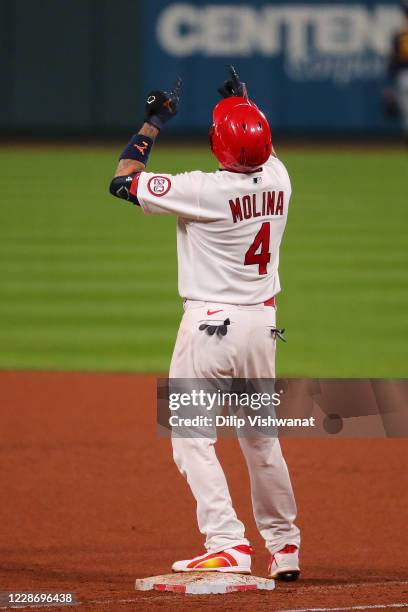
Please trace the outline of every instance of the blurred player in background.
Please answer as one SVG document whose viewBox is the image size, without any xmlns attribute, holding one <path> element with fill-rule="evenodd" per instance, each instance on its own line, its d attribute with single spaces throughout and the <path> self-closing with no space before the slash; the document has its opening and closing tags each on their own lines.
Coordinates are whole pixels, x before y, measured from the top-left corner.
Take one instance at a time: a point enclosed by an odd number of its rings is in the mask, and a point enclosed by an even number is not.
<svg viewBox="0 0 408 612">
<path fill-rule="evenodd" d="M 170 379 L 225 378 L 275 379 L 276 339 L 280 332 L 276 327 L 276 296 L 280 290 L 278 270 L 280 245 L 286 223 L 291 192 L 291 183 L 285 167 L 277 158 L 272 146 L 270 127 L 264 115 L 247 96 L 246 87 L 230 66 L 230 77 L 219 90 L 223 98 L 214 109 L 210 133 L 211 149 L 219 163 L 219 170 L 211 173 L 196 171 L 173 175 L 144 172 L 154 139 L 167 121 L 176 114 L 179 101 L 180 81 L 172 92 L 154 91 L 147 97 L 145 123 L 124 150 L 110 188 L 112 194 L 141 206 L 145 214 L 173 214 L 177 216 L 177 241 L 179 292 L 184 301 L 184 312 L 170 366 Z M 245 536 L 244 526 L 235 514 L 224 473 L 213 448 L 217 437 L 172 437 L 175 462 L 188 483 L 196 500 L 199 529 L 206 537 L 206 552 L 191 559 L 174 562 L 172 569 L 177 572 L 206 571 L 250 573 L 252 550 Z M 257 525 L 271 555 L 268 571 L 270 577 L 291 580 L 298 578 L 300 534 L 295 524 L 296 506 L 287 467 L 277 438 L 271 436 L 238 437 L 250 474 L 253 510 Z"/>
<path fill-rule="evenodd" d="M 401 116 L 403 125 L 404 135 L 408 145 L 408 0 L 403 0 L 402 4 L 402 8 L 404 15 L 404 25 L 400 32 L 395 35 L 392 42 L 392 49 L 389 62 L 388 75 L 390 85 L 383 91 L 383 101 L 384 111 L 386 115 L 392 118 Z"/>
</svg>

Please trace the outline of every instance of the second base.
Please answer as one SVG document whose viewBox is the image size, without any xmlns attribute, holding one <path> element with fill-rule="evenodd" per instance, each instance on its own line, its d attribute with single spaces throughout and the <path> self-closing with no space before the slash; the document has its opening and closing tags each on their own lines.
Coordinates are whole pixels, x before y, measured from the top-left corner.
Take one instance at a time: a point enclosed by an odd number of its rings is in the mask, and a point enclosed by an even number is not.
<svg viewBox="0 0 408 612">
<path fill-rule="evenodd" d="M 250 591 L 262 589 L 263 590 L 273 590 L 275 587 L 275 580 L 244 574 L 212 572 L 189 572 L 187 573 L 175 573 L 150 577 L 146 578 L 136 579 L 135 584 L 135 589 L 144 591 L 149 590 L 154 590 L 196 595 L 205 594 L 224 594 L 234 592 Z"/>
</svg>

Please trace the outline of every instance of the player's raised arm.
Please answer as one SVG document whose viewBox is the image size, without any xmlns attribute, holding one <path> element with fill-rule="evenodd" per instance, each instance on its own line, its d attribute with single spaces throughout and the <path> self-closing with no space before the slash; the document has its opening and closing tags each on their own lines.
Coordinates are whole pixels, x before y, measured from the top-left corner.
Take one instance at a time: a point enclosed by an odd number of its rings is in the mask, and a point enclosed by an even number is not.
<svg viewBox="0 0 408 612">
<path fill-rule="evenodd" d="M 137 199 L 131 192 L 131 185 L 137 175 L 145 169 L 155 139 L 165 123 L 177 114 L 179 104 L 181 88 L 181 78 L 178 78 L 172 91 L 154 90 L 149 93 L 145 105 L 145 117 L 143 125 L 139 132 L 132 137 L 120 156 L 114 177 L 110 184 L 110 193 L 115 196 L 138 204 Z"/>
<path fill-rule="evenodd" d="M 227 65 L 228 77 L 221 86 L 217 90 L 223 98 L 236 97 L 246 98 L 249 101 L 249 97 L 246 83 L 241 80 L 234 66 L 232 65 Z M 274 149 L 272 145 L 271 154 L 273 157 L 277 157 Z"/>
<path fill-rule="evenodd" d="M 218 91 L 222 97 L 226 98 L 228 97 L 235 96 L 248 98 L 248 95 L 246 83 L 241 81 L 233 65 L 227 65 L 228 75 L 228 79 L 224 81 L 223 85 L 218 88 Z"/>
</svg>

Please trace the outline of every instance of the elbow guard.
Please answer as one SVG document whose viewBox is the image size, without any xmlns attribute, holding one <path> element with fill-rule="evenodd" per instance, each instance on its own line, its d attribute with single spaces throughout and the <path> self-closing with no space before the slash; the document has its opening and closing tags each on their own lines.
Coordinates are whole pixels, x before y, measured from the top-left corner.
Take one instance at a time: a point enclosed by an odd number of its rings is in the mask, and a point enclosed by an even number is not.
<svg viewBox="0 0 408 612">
<path fill-rule="evenodd" d="M 137 197 L 137 185 L 140 173 L 132 173 L 132 174 L 123 176 L 119 176 L 112 179 L 109 189 L 110 193 L 116 197 L 132 202 L 132 203 L 140 206 Z"/>
</svg>

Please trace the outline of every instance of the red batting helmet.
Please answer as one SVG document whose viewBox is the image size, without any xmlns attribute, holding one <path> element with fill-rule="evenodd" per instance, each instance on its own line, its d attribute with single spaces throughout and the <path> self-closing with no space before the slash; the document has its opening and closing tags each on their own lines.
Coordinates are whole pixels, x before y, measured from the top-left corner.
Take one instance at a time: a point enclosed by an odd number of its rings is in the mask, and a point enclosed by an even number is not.
<svg viewBox="0 0 408 612">
<path fill-rule="evenodd" d="M 255 103 L 243 97 L 231 96 L 220 101 L 213 110 L 213 124 L 209 134 L 210 138 L 211 150 L 220 163 L 228 170 L 245 173 L 251 172 L 263 164 L 270 157 L 272 149 L 271 131 L 267 120 L 263 113 L 259 110 Z"/>
</svg>

